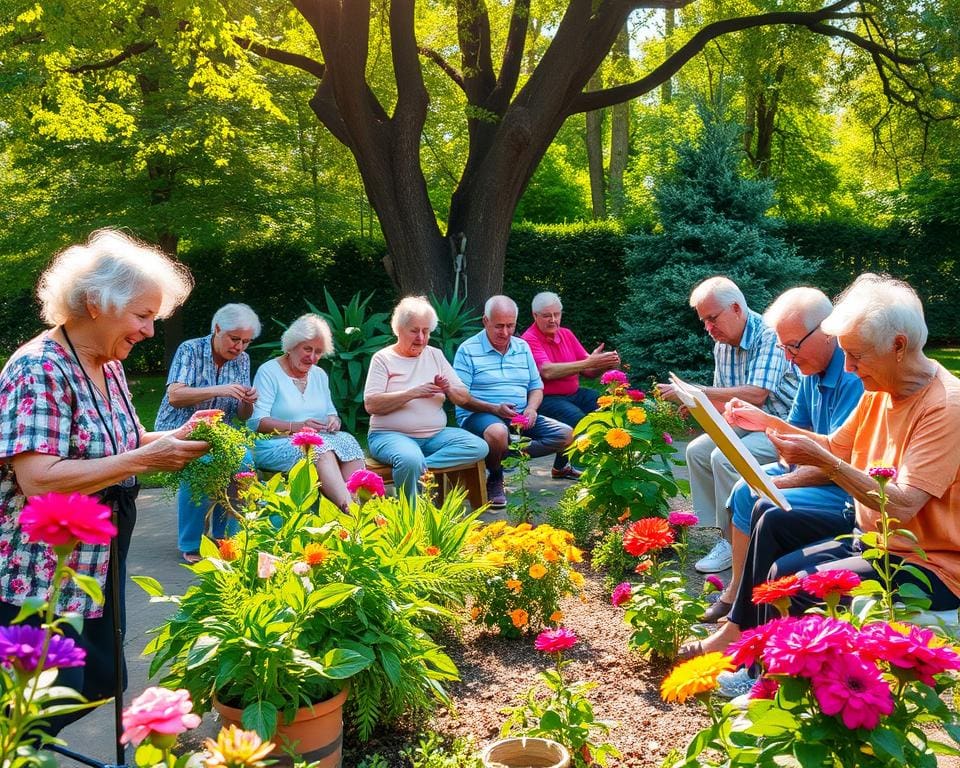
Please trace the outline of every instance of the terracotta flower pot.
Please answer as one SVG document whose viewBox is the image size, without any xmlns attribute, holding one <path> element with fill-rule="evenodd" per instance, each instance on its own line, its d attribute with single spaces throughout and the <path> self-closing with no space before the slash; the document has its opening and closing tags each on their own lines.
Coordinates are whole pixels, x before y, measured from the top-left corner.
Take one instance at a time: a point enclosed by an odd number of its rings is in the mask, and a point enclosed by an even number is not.
<svg viewBox="0 0 960 768">
<path fill-rule="evenodd" d="M 276 733 L 271 739 L 277 746 L 272 755 L 282 755 L 284 748 L 288 747 L 308 761 L 314 763 L 321 768 L 341 768 L 343 722 L 341 710 L 349 692 L 346 688 L 331 698 L 300 709 L 291 723 L 287 723 L 280 717 Z M 224 728 L 233 724 L 242 727 L 242 710 L 224 704 L 214 697 L 213 706 L 220 714 Z"/>
<path fill-rule="evenodd" d="M 557 742 L 547 739 L 535 737 L 519 737 L 500 740 L 489 745 L 481 754 L 482 765 L 486 768 L 568 768 L 571 763 L 570 756 L 566 748 Z"/>
</svg>

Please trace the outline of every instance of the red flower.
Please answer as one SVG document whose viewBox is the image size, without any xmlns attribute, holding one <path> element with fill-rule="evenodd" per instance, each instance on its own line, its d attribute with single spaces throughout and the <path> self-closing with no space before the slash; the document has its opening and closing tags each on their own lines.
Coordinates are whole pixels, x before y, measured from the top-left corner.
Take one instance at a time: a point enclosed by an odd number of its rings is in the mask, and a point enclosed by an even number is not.
<svg viewBox="0 0 960 768">
<path fill-rule="evenodd" d="M 820 599 L 824 599 L 831 594 L 847 594 L 861 583 L 861 579 L 855 572 L 843 569 L 816 572 L 806 576 L 801 581 L 802 590 Z"/>
<path fill-rule="evenodd" d="M 779 600 L 791 597 L 801 591 L 801 581 L 796 575 L 789 575 L 779 579 L 765 582 L 754 587 L 752 595 L 753 603 L 757 605 L 775 603 Z"/>
<path fill-rule="evenodd" d="M 26 537 L 32 542 L 44 542 L 55 547 L 73 545 L 76 541 L 103 546 L 108 545 L 117 530 L 111 519 L 112 508 L 99 503 L 95 498 L 77 493 L 69 494 L 49 493 L 42 496 L 32 496 L 20 512 L 19 523 Z"/>
<path fill-rule="evenodd" d="M 643 391 L 636 389 L 628 389 L 626 393 L 632 401 L 637 402 L 643 401 L 645 398 L 645 394 Z"/>
<path fill-rule="evenodd" d="M 652 550 L 662 549 L 673 544 L 675 540 L 673 531 L 667 520 L 659 517 L 638 519 L 627 528 L 623 538 L 623 544 L 625 551 L 632 555 L 639 557 L 644 555 Z"/>
<path fill-rule="evenodd" d="M 561 652 L 570 648 L 577 642 L 577 636 L 570 630 L 562 627 L 557 629 L 551 629 L 542 631 L 537 637 L 535 641 L 535 648 L 540 651 L 550 653 Z"/>
</svg>

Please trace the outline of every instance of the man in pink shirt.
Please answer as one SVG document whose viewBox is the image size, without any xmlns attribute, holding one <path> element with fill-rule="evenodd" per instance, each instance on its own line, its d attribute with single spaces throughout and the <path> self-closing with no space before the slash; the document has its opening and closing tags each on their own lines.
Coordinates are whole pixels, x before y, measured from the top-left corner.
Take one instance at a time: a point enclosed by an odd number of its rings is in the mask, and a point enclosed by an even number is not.
<svg viewBox="0 0 960 768">
<path fill-rule="evenodd" d="M 571 331 L 561 327 L 562 304 L 558 294 L 551 292 L 540 292 L 532 300 L 533 324 L 521 336 L 529 345 L 544 384 L 544 395 L 540 410 L 541 414 L 573 427 L 588 413 L 596 410 L 598 394 L 595 390 L 580 386 L 579 379 L 580 373 L 592 379 L 605 371 L 619 367 L 621 359 L 616 351 L 605 351 L 603 342 L 589 354 Z M 562 453 L 557 453 L 551 475 L 557 479 L 567 478 L 576 479 L 579 473 Z"/>
</svg>

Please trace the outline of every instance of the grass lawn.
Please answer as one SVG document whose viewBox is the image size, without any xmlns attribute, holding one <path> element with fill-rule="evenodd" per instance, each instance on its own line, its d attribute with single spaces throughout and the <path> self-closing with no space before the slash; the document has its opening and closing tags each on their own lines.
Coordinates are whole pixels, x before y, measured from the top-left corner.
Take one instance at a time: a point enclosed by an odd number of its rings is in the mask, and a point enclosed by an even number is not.
<svg viewBox="0 0 960 768">
<path fill-rule="evenodd" d="M 142 424 L 147 431 L 152 431 L 157 413 L 165 390 L 166 380 L 166 375 L 145 376 L 139 375 L 132 375 L 128 377 L 129 388 L 133 399 L 133 403 Z"/>
<path fill-rule="evenodd" d="M 955 375 L 960 376 L 960 348 L 952 347 L 946 347 L 942 348 L 930 348 L 926 350 L 928 355 L 941 363 L 941 364 Z"/>
</svg>

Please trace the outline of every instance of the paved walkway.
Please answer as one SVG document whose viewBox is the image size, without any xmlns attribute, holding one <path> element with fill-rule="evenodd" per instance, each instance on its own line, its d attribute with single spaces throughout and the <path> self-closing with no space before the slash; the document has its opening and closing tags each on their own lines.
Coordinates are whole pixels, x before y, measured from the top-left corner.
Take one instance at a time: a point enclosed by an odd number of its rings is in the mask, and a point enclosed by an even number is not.
<svg viewBox="0 0 960 768">
<path fill-rule="evenodd" d="M 155 577 L 169 594 L 183 594 L 193 577 L 188 569 L 181 566 L 176 545 L 177 529 L 175 499 L 159 488 L 142 490 L 138 503 L 138 520 L 128 560 L 128 576 L 142 575 Z M 152 602 L 136 584 L 128 580 L 126 597 L 128 629 L 126 640 L 126 652 L 129 676 L 127 703 L 151 684 L 148 680 L 149 658 L 142 657 L 141 653 L 150 639 L 149 631 L 161 625 L 176 607 L 170 603 Z M 73 751 L 107 763 L 115 761 L 113 703 L 101 707 L 63 731 L 62 736 Z M 550 478 L 551 456 L 531 461 L 530 488 L 536 493 L 539 506 L 544 509 L 554 504 L 571 483 Z M 200 730 L 206 735 L 214 735 L 219 728 L 213 716 L 206 715 Z M 486 512 L 484 519 L 502 519 L 504 512 Z M 79 764 L 67 758 L 59 758 L 62 766 L 75 766 Z M 678 475 L 685 475 L 685 468 L 679 468 Z M 511 476 L 507 475 L 508 491 Z M 133 759 L 128 749 L 128 761 Z"/>
</svg>

